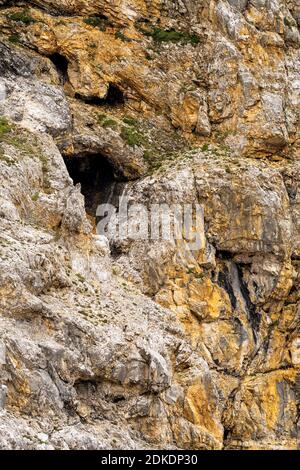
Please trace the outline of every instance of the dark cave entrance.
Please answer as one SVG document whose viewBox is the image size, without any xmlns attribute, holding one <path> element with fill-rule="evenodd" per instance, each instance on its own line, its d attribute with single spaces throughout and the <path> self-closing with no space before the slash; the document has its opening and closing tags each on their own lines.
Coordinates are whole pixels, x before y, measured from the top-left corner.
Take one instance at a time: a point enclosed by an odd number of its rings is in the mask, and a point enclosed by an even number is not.
<svg viewBox="0 0 300 470">
<path fill-rule="evenodd" d="M 107 105 L 112 106 L 119 106 L 123 105 L 125 101 L 124 94 L 121 89 L 117 86 L 113 84 L 109 84 L 108 90 L 107 94 L 105 98 L 93 97 L 85 97 L 77 93 L 75 94 L 75 98 L 79 99 L 83 101 L 87 104 L 99 106 Z"/>
<path fill-rule="evenodd" d="M 56 68 L 57 71 L 60 78 L 61 84 L 65 84 L 67 82 L 68 78 L 68 69 L 69 63 L 66 57 L 58 53 L 53 53 L 49 58 Z"/>
<path fill-rule="evenodd" d="M 108 159 L 100 154 L 93 154 L 89 155 L 81 155 L 69 157 L 63 157 L 70 176 L 75 184 L 81 183 L 81 191 L 85 198 L 85 205 L 87 213 L 92 217 L 96 217 L 97 207 L 101 204 L 110 203 L 118 207 L 119 197 L 122 193 L 125 183 L 121 181 L 116 175 L 115 169 Z"/>
<path fill-rule="evenodd" d="M 109 86 L 107 95 L 105 99 L 106 104 L 111 105 L 120 105 L 124 104 L 124 95 L 122 91 L 115 85 L 114 84 L 110 84 Z"/>
</svg>

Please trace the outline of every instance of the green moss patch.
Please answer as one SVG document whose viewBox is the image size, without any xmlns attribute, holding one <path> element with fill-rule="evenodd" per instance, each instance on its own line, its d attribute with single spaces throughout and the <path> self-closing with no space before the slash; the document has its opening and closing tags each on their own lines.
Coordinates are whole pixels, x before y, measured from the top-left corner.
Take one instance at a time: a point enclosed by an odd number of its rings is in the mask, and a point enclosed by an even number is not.
<svg viewBox="0 0 300 470">
<path fill-rule="evenodd" d="M 175 29 L 165 30 L 160 28 L 154 27 L 149 30 L 141 30 L 145 36 L 152 37 L 154 41 L 160 43 L 164 42 L 168 42 L 186 44 L 191 44 L 195 45 L 199 44 L 200 40 L 198 36 L 184 32 L 173 30 Z"/>
<path fill-rule="evenodd" d="M 5 135 L 11 132 L 12 129 L 8 121 L 5 117 L 0 117 L 0 138 Z"/>
<path fill-rule="evenodd" d="M 131 126 L 137 126 L 138 122 L 136 119 L 130 116 L 126 116 L 123 118 L 123 122 L 128 125 Z"/>
<path fill-rule="evenodd" d="M 106 18 L 95 16 L 89 16 L 83 20 L 85 24 L 86 24 L 95 28 L 97 28 L 102 31 L 105 32 L 108 25 L 108 21 Z"/>
<path fill-rule="evenodd" d="M 135 147 L 133 146 L 137 146 L 142 147 L 145 143 L 145 138 L 143 134 L 137 129 L 131 127 L 127 127 L 123 126 L 121 132 L 121 136 L 126 143 L 130 146 Z"/>
<path fill-rule="evenodd" d="M 97 120 L 100 125 L 105 128 L 115 128 L 118 126 L 118 122 L 105 114 L 101 113 L 100 112 L 97 116 Z"/>
<path fill-rule="evenodd" d="M 17 34 L 13 34 L 11 35 L 10 35 L 8 39 L 10 43 L 15 44 L 19 44 L 20 42 L 20 36 Z"/>
</svg>

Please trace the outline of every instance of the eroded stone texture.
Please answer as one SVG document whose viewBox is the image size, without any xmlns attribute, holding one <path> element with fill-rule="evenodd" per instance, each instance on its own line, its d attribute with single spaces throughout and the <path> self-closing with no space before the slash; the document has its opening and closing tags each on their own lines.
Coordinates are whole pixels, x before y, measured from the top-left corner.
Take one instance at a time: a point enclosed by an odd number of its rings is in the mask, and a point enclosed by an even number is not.
<svg viewBox="0 0 300 470">
<path fill-rule="evenodd" d="M 0 343 L 0 448 L 27 449 L 179 448 L 196 449 L 296 449 L 299 445 L 299 367 L 300 363 L 299 300 L 299 37 L 299 6 L 297 1 L 146 1 L 65 1 L 1 2 L 0 17 Z M 156 204 L 198 203 L 204 208 L 204 225 L 200 228 L 201 248 L 191 252 L 186 241 L 124 241 L 95 234 L 95 219 L 86 213 L 82 185 L 73 185 L 63 159 L 92 157 L 109 164 L 114 181 L 107 197 L 111 202 L 120 191 L 131 203 Z"/>
</svg>

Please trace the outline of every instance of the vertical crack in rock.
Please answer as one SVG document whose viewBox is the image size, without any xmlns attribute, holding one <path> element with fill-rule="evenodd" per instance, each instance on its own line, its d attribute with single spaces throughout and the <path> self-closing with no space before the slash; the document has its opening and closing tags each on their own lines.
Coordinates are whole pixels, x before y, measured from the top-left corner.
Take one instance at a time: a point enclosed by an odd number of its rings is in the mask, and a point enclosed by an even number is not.
<svg viewBox="0 0 300 470">
<path fill-rule="evenodd" d="M 244 305 L 253 331 L 255 342 L 257 339 L 257 334 L 260 324 L 260 318 L 257 314 L 255 305 L 251 301 L 248 288 L 244 280 L 242 268 L 239 264 L 235 263 L 232 259 L 233 256 L 231 252 L 221 252 L 217 252 L 218 258 L 224 260 L 225 265 L 223 270 L 219 271 L 217 281 L 219 286 L 223 288 L 227 293 L 234 311 L 237 307 L 237 299 L 241 297 L 244 301 Z"/>
<path fill-rule="evenodd" d="M 228 294 L 233 310 L 235 310 L 237 306 L 237 300 L 231 283 L 229 270 L 228 270 L 227 266 L 225 266 L 224 271 L 220 271 L 218 274 L 218 282 L 219 286 L 225 289 L 225 290 Z"/>
<path fill-rule="evenodd" d="M 256 307 L 251 301 L 248 288 L 244 280 L 243 275 L 242 267 L 238 264 L 236 265 L 239 279 L 240 289 L 245 302 L 245 304 L 248 315 L 249 320 L 252 327 L 253 332 L 255 341 L 257 341 L 257 333 L 259 329 L 260 323 L 260 317 L 257 313 L 256 311 Z"/>
</svg>

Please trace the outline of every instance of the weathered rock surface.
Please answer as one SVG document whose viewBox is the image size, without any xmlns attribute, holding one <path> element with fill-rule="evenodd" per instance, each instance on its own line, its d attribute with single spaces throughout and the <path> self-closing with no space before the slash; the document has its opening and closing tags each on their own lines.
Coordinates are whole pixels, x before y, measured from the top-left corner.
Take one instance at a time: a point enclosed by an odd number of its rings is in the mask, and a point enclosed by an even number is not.
<svg viewBox="0 0 300 470">
<path fill-rule="evenodd" d="M 297 1 L 214 0 L 182 1 L 58 1 L 6 2 L 0 0 L 0 361 L 0 448 L 29 449 L 179 448 L 196 449 L 295 449 L 299 447 L 300 348 L 299 101 L 299 6 Z M 89 173 L 90 180 L 81 181 L 76 161 L 87 162 L 96 157 L 98 171 L 109 165 L 111 172 L 96 197 L 112 200 L 120 191 L 136 204 L 200 204 L 204 210 L 204 223 L 200 230 L 202 247 L 191 252 L 185 239 L 174 242 L 127 240 L 125 244 L 112 234 L 109 240 L 95 233 L 95 221 L 86 206 L 98 173 Z M 81 164 L 82 171 L 90 171 L 88 164 Z"/>
</svg>

